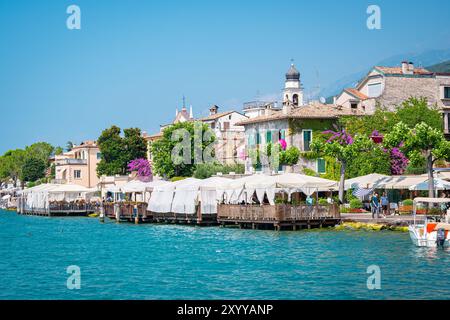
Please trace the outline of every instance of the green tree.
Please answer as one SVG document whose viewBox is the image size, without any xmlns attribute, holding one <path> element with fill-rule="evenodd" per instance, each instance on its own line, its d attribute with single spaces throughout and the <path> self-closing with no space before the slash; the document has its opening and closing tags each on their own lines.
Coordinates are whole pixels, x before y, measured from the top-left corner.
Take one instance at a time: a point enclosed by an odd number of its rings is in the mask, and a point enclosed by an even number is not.
<svg viewBox="0 0 450 320">
<path fill-rule="evenodd" d="M 59 155 L 63 154 L 64 151 L 62 147 L 59 146 L 55 148 L 54 153 L 55 155 Z"/>
<path fill-rule="evenodd" d="M 121 137 L 121 129 L 116 126 L 111 126 L 113 127 L 104 130 L 97 141 L 99 147 L 102 155 L 101 159 L 97 167 L 97 175 L 114 175 L 118 174 L 123 175 L 128 173 L 128 163 L 133 160 L 139 158 L 146 158 L 147 146 L 145 139 L 141 135 L 141 130 L 136 128 L 126 129 L 124 131 L 124 138 Z"/>
<path fill-rule="evenodd" d="M 207 124 L 196 122 L 185 122 L 172 125 L 164 129 L 162 138 L 154 142 L 151 150 L 155 174 L 169 178 L 176 176 L 190 177 L 193 174 L 197 164 L 199 164 L 206 160 L 207 163 L 212 160 L 203 158 L 204 153 L 213 155 L 213 151 L 215 138 L 213 133 Z"/>
<path fill-rule="evenodd" d="M 45 173 L 47 166 L 45 162 L 41 159 L 35 156 L 30 156 L 25 159 L 23 166 L 20 178 L 23 182 L 27 181 L 28 182 L 34 182 L 40 179 L 45 177 Z"/>
<path fill-rule="evenodd" d="M 245 171 L 245 167 L 243 164 L 225 165 L 216 162 L 214 163 L 205 163 L 196 165 L 195 170 L 192 176 L 199 179 L 205 179 L 217 174 L 217 173 L 228 174 L 231 172 L 238 174 L 243 174 Z"/>
<path fill-rule="evenodd" d="M 313 152 L 320 156 L 334 157 L 340 165 L 339 202 L 344 203 L 344 188 L 346 176 L 346 172 L 349 164 L 357 155 L 371 150 L 377 146 L 365 135 L 357 135 L 353 138 L 343 129 L 335 132 L 331 131 L 326 132 L 332 137 L 325 141 L 322 138 L 313 140 L 311 146 Z"/>
<path fill-rule="evenodd" d="M 25 150 L 27 157 L 30 157 L 42 160 L 45 164 L 47 168 L 49 164 L 49 160 L 50 156 L 54 153 L 55 148 L 50 144 L 46 142 L 38 142 L 26 147 Z"/>
<path fill-rule="evenodd" d="M 124 136 L 123 141 L 125 152 L 125 157 L 127 164 L 134 159 L 147 158 L 147 144 L 146 140 L 142 136 L 140 128 L 130 128 L 128 129 L 124 129 Z"/>
<path fill-rule="evenodd" d="M 2 157 L 2 163 L 0 167 L 0 176 L 4 180 L 12 180 L 15 187 L 22 173 L 22 169 L 26 156 L 26 152 L 20 148 L 15 150 L 10 150 L 5 153 Z"/>
<path fill-rule="evenodd" d="M 446 141 L 442 133 L 439 129 L 435 128 L 424 122 L 417 124 L 413 129 L 409 128 L 404 122 L 399 122 L 390 133 L 385 136 L 384 144 L 389 147 L 393 147 L 400 146 L 402 150 L 408 157 L 417 158 L 418 153 L 422 154 L 426 160 L 426 165 L 428 176 L 428 187 L 429 197 L 434 197 L 434 190 L 433 167 L 436 161 L 441 160 L 450 161 L 450 142 Z"/>
<path fill-rule="evenodd" d="M 396 112 L 396 122 L 402 122 L 410 128 L 414 128 L 418 124 L 423 122 L 432 128 L 442 131 L 442 127 L 443 123 L 441 114 L 436 106 L 429 106 L 426 98 L 417 98 L 413 97 L 403 102 L 399 107 Z"/>
</svg>

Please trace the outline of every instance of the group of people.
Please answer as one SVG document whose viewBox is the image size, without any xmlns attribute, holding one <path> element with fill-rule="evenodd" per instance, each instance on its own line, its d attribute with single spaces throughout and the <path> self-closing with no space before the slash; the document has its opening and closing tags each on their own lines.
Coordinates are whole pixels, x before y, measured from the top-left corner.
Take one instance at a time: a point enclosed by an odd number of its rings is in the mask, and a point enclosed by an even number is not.
<svg viewBox="0 0 450 320">
<path fill-rule="evenodd" d="M 389 199 L 385 191 L 380 198 L 379 194 L 376 192 L 371 196 L 370 201 L 370 206 L 373 220 L 375 218 L 380 218 L 380 212 L 382 212 L 382 215 L 385 216 L 388 214 L 389 210 Z"/>
</svg>

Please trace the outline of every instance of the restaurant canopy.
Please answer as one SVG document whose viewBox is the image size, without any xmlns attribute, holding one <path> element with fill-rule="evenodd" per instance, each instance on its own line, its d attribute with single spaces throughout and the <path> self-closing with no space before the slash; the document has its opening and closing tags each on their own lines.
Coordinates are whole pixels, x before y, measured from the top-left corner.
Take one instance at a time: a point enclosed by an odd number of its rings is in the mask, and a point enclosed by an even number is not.
<svg viewBox="0 0 450 320">
<path fill-rule="evenodd" d="M 218 186 L 218 195 L 220 199 L 223 198 L 224 202 L 234 204 L 243 202 L 252 203 L 254 193 L 261 204 L 266 196 L 269 203 L 273 205 L 275 200 L 275 193 L 282 191 L 291 194 L 294 192 L 301 192 L 309 196 L 318 191 L 326 191 L 335 190 L 338 186 L 337 182 L 330 180 L 300 174 L 288 173 L 270 176 L 257 174 L 232 181 L 227 184 Z"/>
<path fill-rule="evenodd" d="M 434 184 L 434 190 L 450 190 L 450 182 L 438 178 L 434 178 L 433 180 Z M 410 186 L 408 190 L 427 191 L 428 189 L 428 179 L 426 179 L 426 180 L 415 185 Z"/>
<path fill-rule="evenodd" d="M 169 181 L 159 180 L 154 180 L 150 182 L 143 182 L 139 180 L 133 180 L 118 188 L 123 192 L 126 193 L 143 193 L 148 191 L 152 191 L 155 187 L 163 185 L 170 183 Z"/>
<path fill-rule="evenodd" d="M 374 173 L 350 179 L 346 180 L 344 189 L 346 190 L 353 189 L 371 189 L 381 184 L 385 181 L 391 178 L 390 176 Z"/>
<path fill-rule="evenodd" d="M 94 193 L 98 190 L 94 188 L 90 189 L 83 186 L 76 185 L 70 184 L 42 184 L 31 188 L 25 189 L 21 193 L 22 197 L 25 198 L 25 202 L 28 208 L 48 208 L 49 202 L 54 201 L 63 201 L 70 202 L 78 200 L 87 200 L 89 195 Z"/>
<path fill-rule="evenodd" d="M 167 213 L 171 212 L 172 207 L 172 203 L 174 196 L 176 186 L 183 186 L 183 185 L 187 186 L 196 183 L 200 179 L 192 178 L 187 178 L 185 179 L 153 187 L 153 191 L 148 203 L 148 211 L 159 213 Z"/>
</svg>

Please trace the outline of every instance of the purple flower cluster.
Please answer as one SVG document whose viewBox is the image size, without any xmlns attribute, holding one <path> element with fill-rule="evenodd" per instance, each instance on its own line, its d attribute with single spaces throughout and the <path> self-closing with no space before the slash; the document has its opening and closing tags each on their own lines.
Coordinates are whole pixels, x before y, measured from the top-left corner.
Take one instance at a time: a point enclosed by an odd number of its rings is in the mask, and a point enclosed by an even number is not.
<svg viewBox="0 0 450 320">
<path fill-rule="evenodd" d="M 402 175 L 405 171 L 409 161 L 402 151 L 398 148 L 392 148 L 390 152 L 391 168 L 391 174 L 394 175 Z"/>
<path fill-rule="evenodd" d="M 336 131 L 330 130 L 328 130 L 321 133 L 326 134 L 331 134 L 331 136 L 327 141 L 327 143 L 331 143 L 331 142 L 335 141 L 342 145 L 349 145 L 353 144 L 353 138 L 350 134 L 345 131 L 345 129 L 339 130 L 336 127 Z"/>
<path fill-rule="evenodd" d="M 131 172 L 137 172 L 137 176 L 139 180 L 146 182 L 148 182 L 152 180 L 152 171 L 150 162 L 146 159 L 141 158 L 133 160 L 128 164 L 128 170 Z"/>
</svg>

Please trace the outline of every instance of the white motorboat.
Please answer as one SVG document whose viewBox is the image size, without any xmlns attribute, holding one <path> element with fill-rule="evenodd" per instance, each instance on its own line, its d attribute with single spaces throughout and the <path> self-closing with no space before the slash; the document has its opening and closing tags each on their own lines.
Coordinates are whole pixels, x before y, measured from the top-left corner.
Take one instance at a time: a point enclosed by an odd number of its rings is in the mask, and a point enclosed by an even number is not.
<svg viewBox="0 0 450 320">
<path fill-rule="evenodd" d="M 445 220 L 440 217 L 435 217 L 433 218 L 426 216 L 424 223 L 416 224 L 416 212 L 418 203 L 437 204 L 450 203 L 450 198 L 415 198 L 413 206 L 414 224 L 409 226 L 409 234 L 412 241 L 417 247 L 450 247 L 450 237 L 449 233 L 450 229 L 449 217 L 448 212 L 445 217 Z"/>
</svg>

